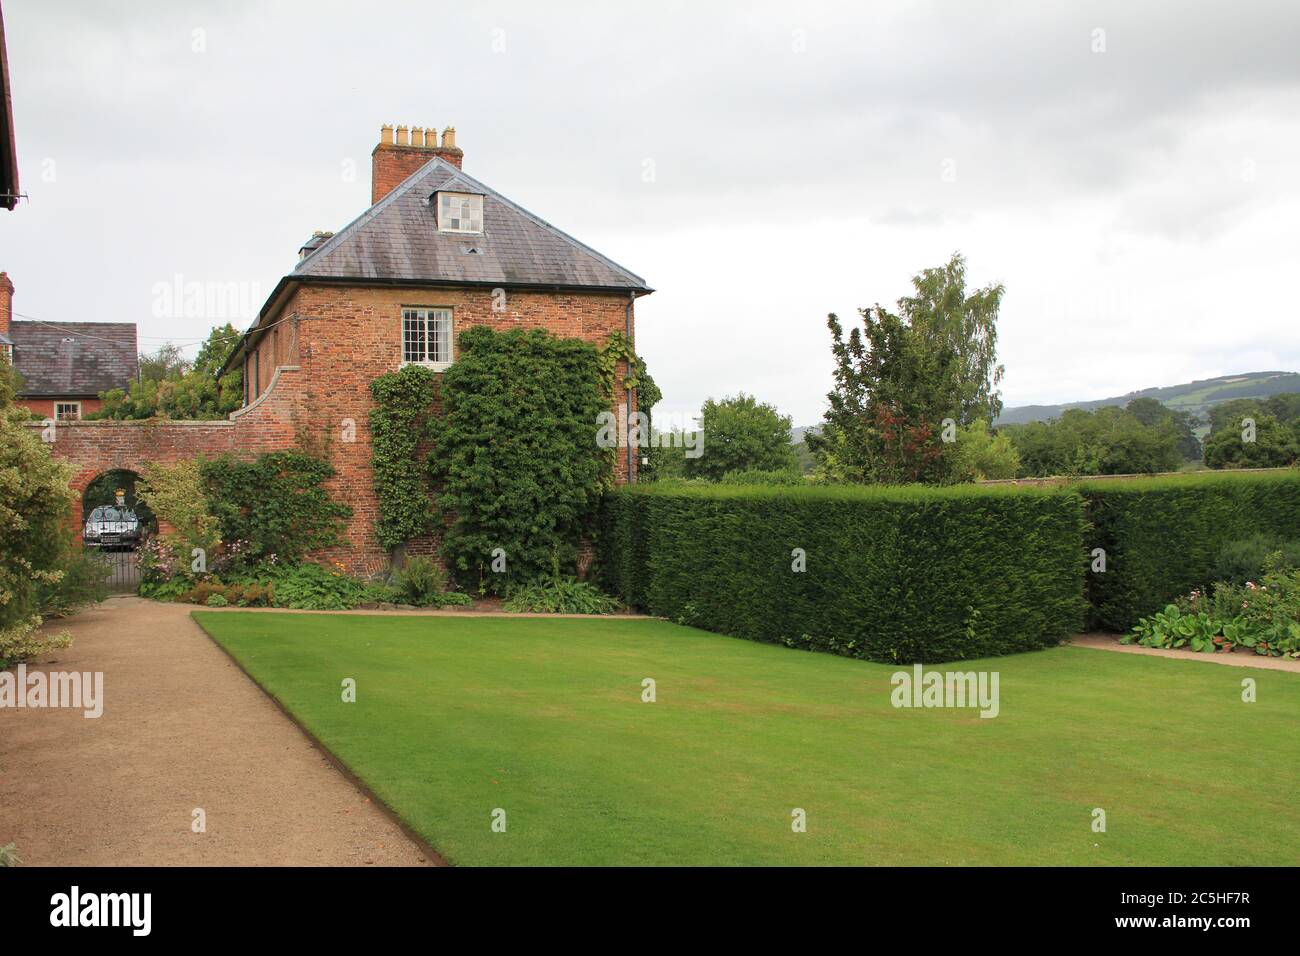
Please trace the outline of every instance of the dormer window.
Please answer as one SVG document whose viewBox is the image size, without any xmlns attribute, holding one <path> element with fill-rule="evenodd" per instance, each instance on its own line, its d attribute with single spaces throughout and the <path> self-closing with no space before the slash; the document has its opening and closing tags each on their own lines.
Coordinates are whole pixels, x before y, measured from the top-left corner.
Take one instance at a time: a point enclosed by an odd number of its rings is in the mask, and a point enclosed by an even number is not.
<svg viewBox="0 0 1300 956">
<path fill-rule="evenodd" d="M 437 195 L 438 227 L 440 232 L 471 233 L 481 233 L 483 229 L 483 196 L 478 194 L 440 191 Z"/>
</svg>

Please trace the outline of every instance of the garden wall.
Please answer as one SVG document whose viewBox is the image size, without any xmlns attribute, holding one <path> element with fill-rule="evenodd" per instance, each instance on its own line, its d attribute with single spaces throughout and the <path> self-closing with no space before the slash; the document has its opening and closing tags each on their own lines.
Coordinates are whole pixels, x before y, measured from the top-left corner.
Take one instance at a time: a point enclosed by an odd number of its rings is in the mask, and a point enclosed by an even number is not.
<svg viewBox="0 0 1300 956">
<path fill-rule="evenodd" d="M 630 604 L 683 623 L 739 637 L 884 662 L 936 662 L 1005 654 L 1049 646 L 1081 629 L 1085 611 L 1084 502 L 1076 490 L 957 488 L 641 486 L 617 490 L 606 498 L 600 547 L 603 584 Z"/>
</svg>

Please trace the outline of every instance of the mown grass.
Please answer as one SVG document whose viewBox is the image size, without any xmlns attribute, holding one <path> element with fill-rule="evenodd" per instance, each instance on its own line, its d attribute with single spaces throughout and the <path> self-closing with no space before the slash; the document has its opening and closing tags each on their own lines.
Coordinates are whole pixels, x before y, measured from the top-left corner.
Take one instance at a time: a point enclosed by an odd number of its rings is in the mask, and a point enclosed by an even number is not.
<svg viewBox="0 0 1300 956">
<path fill-rule="evenodd" d="M 382 617 L 195 611 L 195 619 L 414 829 L 455 864 L 1243 865 L 1300 863 L 1300 804 L 1295 796 L 1300 753 L 1300 675 L 1067 648 L 933 668 L 1000 672 L 1000 715 L 982 720 L 974 710 L 895 709 L 890 702 L 892 667 L 742 641 L 652 620 Z M 1257 681 L 1257 703 L 1240 699 L 1245 676 Z M 807 811 L 807 833 L 791 830 L 793 808 Z M 357 702 L 342 703 L 341 682 L 356 679 Z M 657 702 L 642 703 L 642 680 L 656 680 Z M 506 810 L 506 833 L 490 829 L 494 809 Z M 1094 808 L 1106 811 L 1106 833 L 1092 831 Z"/>
</svg>

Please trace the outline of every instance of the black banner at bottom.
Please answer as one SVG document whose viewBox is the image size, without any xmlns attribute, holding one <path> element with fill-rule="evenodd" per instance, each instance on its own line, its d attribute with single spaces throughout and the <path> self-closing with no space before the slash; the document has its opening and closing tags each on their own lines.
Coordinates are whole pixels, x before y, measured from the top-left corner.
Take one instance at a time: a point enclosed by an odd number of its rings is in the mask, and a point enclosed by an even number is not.
<svg viewBox="0 0 1300 956">
<path fill-rule="evenodd" d="M 1145 940 L 1201 938 L 1229 944 L 1245 935 L 1282 933 L 1295 870 L 1267 869 L 814 869 L 552 869 L 91 869 L 18 868 L 0 871 L 5 943 L 76 935 L 78 943 L 158 941 L 214 943 L 283 937 L 300 942 L 341 939 L 356 931 L 374 937 L 409 933 L 415 924 L 439 935 L 467 931 L 495 944 L 515 934 L 534 943 L 551 938 L 633 939 L 646 933 L 663 945 L 666 931 L 689 928 L 693 939 L 711 930 L 733 942 L 754 938 L 766 941 L 842 929 L 858 934 L 911 926 L 925 938 L 995 941 L 1042 940 L 1045 927 L 1060 941 L 1131 936 Z"/>
</svg>

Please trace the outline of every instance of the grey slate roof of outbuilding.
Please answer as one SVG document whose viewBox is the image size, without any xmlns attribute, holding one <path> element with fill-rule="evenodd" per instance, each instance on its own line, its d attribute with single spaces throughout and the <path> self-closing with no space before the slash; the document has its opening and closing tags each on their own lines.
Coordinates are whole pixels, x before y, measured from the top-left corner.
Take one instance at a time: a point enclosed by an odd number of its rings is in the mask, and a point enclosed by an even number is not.
<svg viewBox="0 0 1300 956">
<path fill-rule="evenodd" d="M 112 388 L 126 388 L 138 373 L 137 328 L 134 323 L 66 322 L 56 325 L 31 321 L 12 321 L 9 334 L 13 347 L 13 365 L 23 378 L 22 396 L 92 396 Z"/>
<path fill-rule="evenodd" d="M 526 210 L 441 159 L 436 157 L 299 263 L 289 278 L 346 278 L 397 281 L 538 286 L 650 291 L 644 280 Z M 483 234 L 438 232 L 433 194 L 441 190 L 483 194 Z"/>
</svg>

